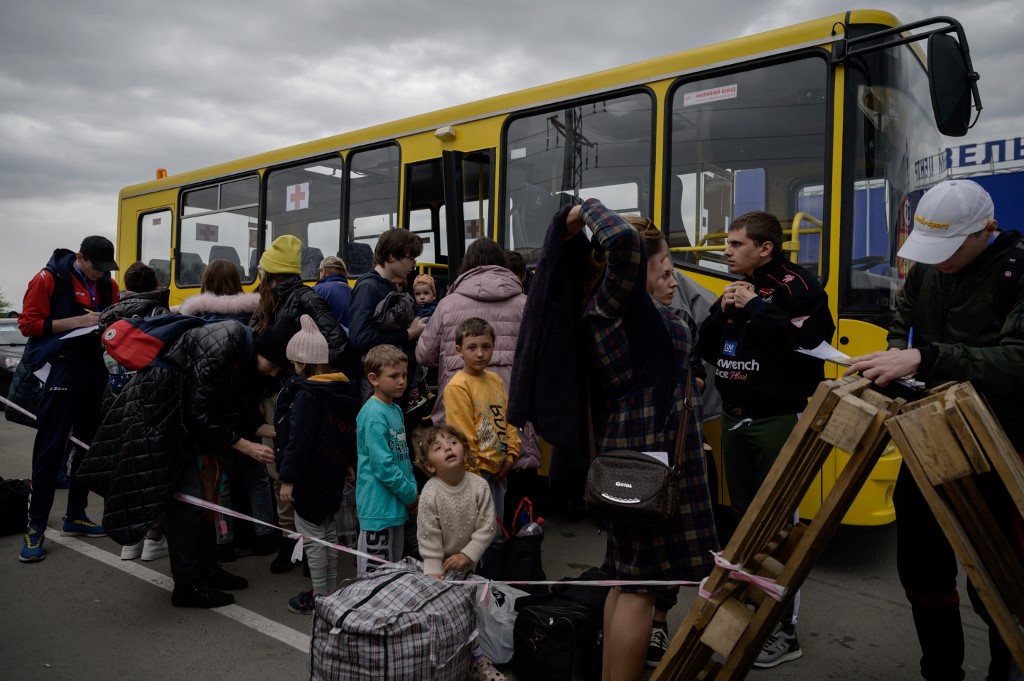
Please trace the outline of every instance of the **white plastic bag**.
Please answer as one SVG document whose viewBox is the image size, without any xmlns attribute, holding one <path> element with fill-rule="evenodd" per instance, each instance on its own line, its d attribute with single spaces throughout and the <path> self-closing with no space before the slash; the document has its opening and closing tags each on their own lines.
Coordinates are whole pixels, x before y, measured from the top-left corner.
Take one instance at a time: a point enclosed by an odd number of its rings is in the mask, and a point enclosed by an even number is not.
<svg viewBox="0 0 1024 681">
<path fill-rule="evenodd" d="M 487 582 L 481 579 L 481 583 L 476 590 L 475 605 L 478 617 L 478 642 L 482 653 L 495 664 L 503 664 L 511 661 L 513 654 L 513 631 L 516 618 L 515 602 L 520 596 L 530 595 L 525 592 L 506 585 Z"/>
</svg>

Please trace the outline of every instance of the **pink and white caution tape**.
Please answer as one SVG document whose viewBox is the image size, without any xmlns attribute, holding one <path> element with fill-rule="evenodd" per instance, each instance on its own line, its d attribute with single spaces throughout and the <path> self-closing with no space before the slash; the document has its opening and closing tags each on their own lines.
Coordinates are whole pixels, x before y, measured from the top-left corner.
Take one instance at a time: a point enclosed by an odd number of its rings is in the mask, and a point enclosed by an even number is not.
<svg viewBox="0 0 1024 681">
<path fill-rule="evenodd" d="M 752 584 L 762 589 L 769 596 L 777 601 L 781 601 L 788 588 L 780 585 L 773 579 L 752 574 L 744 570 L 742 565 L 729 562 L 721 556 L 721 552 L 712 552 L 716 566 L 729 571 L 731 579 Z M 698 594 L 707 601 L 714 595 L 705 588 L 706 579 L 700 583 Z"/>
<path fill-rule="evenodd" d="M 35 421 L 38 417 L 4 397 L 0 396 L 0 402 L 3 402 L 8 408 L 12 408 Z M 87 450 L 90 447 L 80 440 L 71 435 L 69 435 L 68 439 L 75 444 Z"/>
<path fill-rule="evenodd" d="M 375 556 L 341 545 L 331 543 L 315 537 L 309 537 L 296 532 L 284 529 L 211 502 L 176 491 L 173 498 L 199 507 L 279 530 L 289 537 L 298 539 L 292 554 L 292 562 L 301 561 L 303 542 L 315 542 L 335 550 L 368 559 L 381 564 L 392 564 Z M 699 586 L 701 582 L 681 580 L 585 580 L 570 582 L 574 585 L 610 587 L 619 586 L 659 586 L 663 587 L 682 586 Z M 493 583 L 508 585 L 564 585 L 568 583 L 564 580 L 486 580 Z M 476 586 L 482 584 L 480 579 L 472 580 L 446 580 L 446 583 L 461 584 Z"/>
</svg>

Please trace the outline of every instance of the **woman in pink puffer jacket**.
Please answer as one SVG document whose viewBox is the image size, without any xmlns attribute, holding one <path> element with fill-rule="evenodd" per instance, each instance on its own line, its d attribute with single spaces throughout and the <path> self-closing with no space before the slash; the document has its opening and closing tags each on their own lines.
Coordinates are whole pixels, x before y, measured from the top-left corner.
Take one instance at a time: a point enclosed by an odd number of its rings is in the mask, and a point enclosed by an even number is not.
<svg viewBox="0 0 1024 681">
<path fill-rule="evenodd" d="M 489 369 L 500 375 L 507 389 L 526 297 L 518 278 L 504 266 L 505 260 L 504 251 L 492 240 L 480 237 L 468 248 L 457 277 L 445 296 L 439 302 L 417 344 L 416 359 L 420 364 L 439 368 L 439 392 L 432 414 L 434 424 L 444 421 L 443 391 L 451 377 L 463 367 L 463 360 L 455 351 L 456 329 L 462 321 L 470 317 L 479 317 L 490 323 L 496 331 L 495 351 Z"/>
</svg>

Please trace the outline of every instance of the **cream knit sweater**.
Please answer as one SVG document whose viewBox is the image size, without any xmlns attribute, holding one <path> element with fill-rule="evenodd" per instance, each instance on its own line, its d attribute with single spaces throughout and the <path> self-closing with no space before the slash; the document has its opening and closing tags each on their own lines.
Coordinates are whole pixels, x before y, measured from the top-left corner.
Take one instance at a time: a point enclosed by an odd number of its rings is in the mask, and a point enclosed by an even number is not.
<svg viewBox="0 0 1024 681">
<path fill-rule="evenodd" d="M 494 506 L 487 482 L 477 474 L 466 473 L 458 485 L 453 486 L 435 477 L 428 480 L 422 491 L 418 505 L 417 536 L 425 574 L 442 574 L 442 565 L 446 558 L 460 552 L 470 558 L 475 566 L 493 539 L 496 531 Z"/>
</svg>

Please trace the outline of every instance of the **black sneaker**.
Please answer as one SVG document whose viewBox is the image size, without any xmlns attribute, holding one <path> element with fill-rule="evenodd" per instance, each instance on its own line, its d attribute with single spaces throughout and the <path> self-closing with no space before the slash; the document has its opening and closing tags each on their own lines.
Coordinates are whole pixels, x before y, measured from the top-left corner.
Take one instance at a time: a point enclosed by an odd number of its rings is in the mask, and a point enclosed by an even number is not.
<svg viewBox="0 0 1024 681">
<path fill-rule="evenodd" d="M 784 662 L 801 658 L 802 652 L 795 631 L 788 632 L 779 627 L 767 640 L 753 665 L 757 668 L 772 668 Z"/>
<path fill-rule="evenodd" d="M 215 608 L 233 604 L 235 600 L 233 595 L 225 593 L 200 582 L 192 584 L 175 584 L 172 594 L 172 606 L 177 607 L 208 608 Z"/>
<path fill-rule="evenodd" d="M 656 668 L 664 656 L 669 644 L 669 638 L 667 628 L 663 628 L 658 626 L 652 626 L 650 641 L 645 661 L 646 668 Z"/>
<path fill-rule="evenodd" d="M 231 574 L 224 570 L 219 564 L 213 567 L 205 567 L 200 569 L 200 581 L 216 589 L 231 591 L 244 589 L 248 587 L 248 582 L 245 578 Z"/>
</svg>

